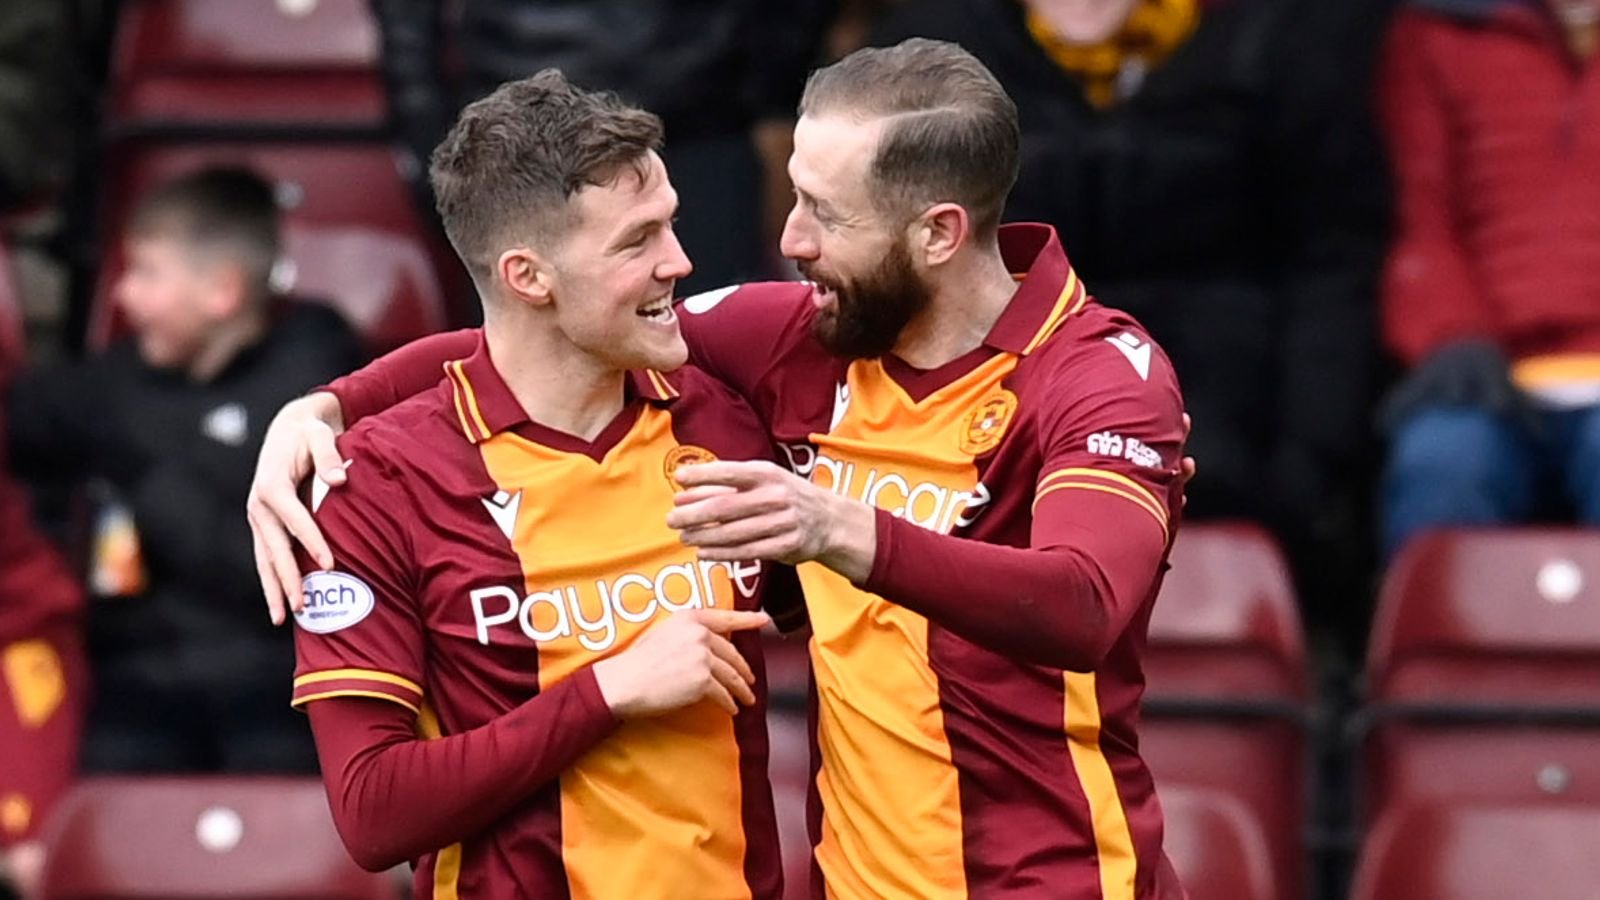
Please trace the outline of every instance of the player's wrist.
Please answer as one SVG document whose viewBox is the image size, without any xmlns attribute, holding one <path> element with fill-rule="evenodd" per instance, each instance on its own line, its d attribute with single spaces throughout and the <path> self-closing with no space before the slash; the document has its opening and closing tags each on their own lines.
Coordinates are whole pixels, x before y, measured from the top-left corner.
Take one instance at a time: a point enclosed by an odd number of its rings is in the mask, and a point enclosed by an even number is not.
<svg viewBox="0 0 1600 900">
<path fill-rule="evenodd" d="M 829 493 L 830 502 L 829 525 L 825 532 L 823 549 L 817 556 L 819 562 L 855 583 L 864 582 L 871 573 L 876 553 L 877 511 L 875 507 L 859 501 Z"/>
<path fill-rule="evenodd" d="M 639 712 L 640 696 L 636 680 L 632 676 L 631 668 L 623 655 L 604 659 L 594 663 L 591 667 L 595 682 L 603 701 L 614 717 L 622 719 L 635 715 Z"/>
<path fill-rule="evenodd" d="M 302 398 L 306 403 L 306 412 L 315 419 L 327 425 L 336 433 L 342 433 L 345 429 L 343 411 L 338 396 L 332 392 L 324 390 L 311 393 Z"/>
</svg>

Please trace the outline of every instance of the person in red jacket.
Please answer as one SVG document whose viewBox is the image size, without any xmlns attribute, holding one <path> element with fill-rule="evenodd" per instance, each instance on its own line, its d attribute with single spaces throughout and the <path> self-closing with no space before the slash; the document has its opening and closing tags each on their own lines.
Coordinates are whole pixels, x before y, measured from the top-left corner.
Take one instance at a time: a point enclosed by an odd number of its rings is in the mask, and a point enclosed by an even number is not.
<svg viewBox="0 0 1600 900">
<path fill-rule="evenodd" d="M 1398 231 L 1386 268 L 1383 293 L 1384 332 L 1391 349 L 1410 370 L 1384 406 L 1383 421 L 1393 440 L 1383 486 L 1383 541 L 1390 555 L 1425 528 L 1523 522 L 1569 507 L 1583 523 L 1600 523 L 1600 269 L 1600 65 L 1596 65 L 1600 0 L 1411 0 L 1392 24 L 1382 78 L 1381 100 L 1398 190 Z"/>
</svg>

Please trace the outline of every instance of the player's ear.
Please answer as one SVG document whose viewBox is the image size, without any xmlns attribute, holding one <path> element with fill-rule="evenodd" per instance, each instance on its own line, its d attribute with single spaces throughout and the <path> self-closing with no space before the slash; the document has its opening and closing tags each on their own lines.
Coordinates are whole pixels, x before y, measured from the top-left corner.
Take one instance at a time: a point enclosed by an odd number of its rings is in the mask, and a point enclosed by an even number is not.
<svg viewBox="0 0 1600 900">
<path fill-rule="evenodd" d="M 949 260 L 967 241 L 970 235 L 970 220 L 966 210 L 958 204 L 945 202 L 930 206 L 913 224 L 912 253 L 926 267 L 937 266 Z"/>
<path fill-rule="evenodd" d="M 513 247 L 501 253 L 496 262 L 496 275 L 511 297 L 517 301 L 532 306 L 543 306 L 551 301 L 554 271 L 546 260 L 528 247 Z"/>
</svg>

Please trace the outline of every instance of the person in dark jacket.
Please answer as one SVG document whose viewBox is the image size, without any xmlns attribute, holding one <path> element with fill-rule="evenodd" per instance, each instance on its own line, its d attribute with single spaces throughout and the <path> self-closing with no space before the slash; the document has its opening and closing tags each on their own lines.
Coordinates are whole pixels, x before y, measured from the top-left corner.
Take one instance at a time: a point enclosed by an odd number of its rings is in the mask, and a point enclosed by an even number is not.
<svg viewBox="0 0 1600 900">
<path fill-rule="evenodd" d="M 1381 495 L 1385 551 L 1397 554 L 1414 535 L 1429 528 L 1500 525 L 1571 516 L 1592 527 L 1600 521 L 1600 241 L 1600 0 L 1412 0 L 1395 19 L 1387 48 L 1380 93 L 1398 188 L 1399 227 L 1382 283 L 1384 338 L 1408 372 L 1384 406 L 1392 442 Z"/>
<path fill-rule="evenodd" d="M 114 294 L 133 331 L 130 338 L 83 362 L 21 373 L 10 392 L 9 459 L 19 476 L 41 482 L 101 481 L 90 585 L 107 598 L 91 605 L 88 644 L 97 689 L 89 714 L 83 765 L 95 771 L 310 771 L 316 765 L 308 729 L 288 707 L 281 688 L 293 667 L 292 645 L 258 613 L 261 601 L 243 509 L 259 442 L 271 415 L 281 404 L 360 361 L 358 339 L 338 315 L 326 307 L 280 301 L 270 291 L 270 274 L 279 252 L 278 218 L 272 186 L 250 172 L 216 168 L 177 178 L 141 200 L 125 236 L 127 263 Z"/>
<path fill-rule="evenodd" d="M 697 269 L 678 286 L 689 293 L 766 276 L 782 217 L 764 208 L 763 198 L 779 192 L 774 209 L 786 210 L 790 199 L 784 171 L 796 102 L 839 0 L 792 0 L 777 4 L 745 0 L 464 0 L 453 14 L 435 0 L 371 0 L 383 34 L 383 62 L 393 121 L 415 158 L 424 164 L 460 108 L 504 83 L 553 66 L 584 88 L 610 90 L 663 117 L 666 135 L 664 157 L 681 198 L 681 218 L 674 228 Z"/>
<path fill-rule="evenodd" d="M 1188 495 L 1187 518 L 1245 517 L 1267 523 L 1306 558 L 1358 541 L 1363 515 L 1351 499 L 1372 449 L 1370 415 L 1377 355 L 1373 296 L 1386 233 L 1386 179 L 1365 99 L 1366 70 L 1381 13 L 1374 0 L 1335 4 L 1288 0 L 911 0 L 879 25 L 872 42 L 887 45 L 912 34 L 960 41 L 993 69 L 1019 107 L 1023 151 L 1020 177 L 1006 217 L 1054 224 L 1076 269 L 1099 300 L 1136 315 L 1173 358 L 1195 424 L 1188 446 L 1202 468 Z"/>
</svg>

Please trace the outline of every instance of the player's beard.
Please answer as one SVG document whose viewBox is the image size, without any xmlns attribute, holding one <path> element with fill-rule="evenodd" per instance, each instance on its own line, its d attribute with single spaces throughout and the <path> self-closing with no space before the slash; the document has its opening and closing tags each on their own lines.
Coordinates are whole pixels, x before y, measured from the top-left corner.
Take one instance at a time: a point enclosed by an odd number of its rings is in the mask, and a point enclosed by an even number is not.
<svg viewBox="0 0 1600 900">
<path fill-rule="evenodd" d="M 863 359 L 881 356 L 892 351 L 907 323 L 931 303 L 931 292 L 915 270 L 908 250 L 902 241 L 892 245 L 878 265 L 865 275 L 849 281 L 836 280 L 812 271 L 807 265 L 799 266 L 802 275 L 836 292 L 834 310 L 820 312 L 813 323 L 813 335 L 831 354 L 847 359 Z"/>
</svg>

